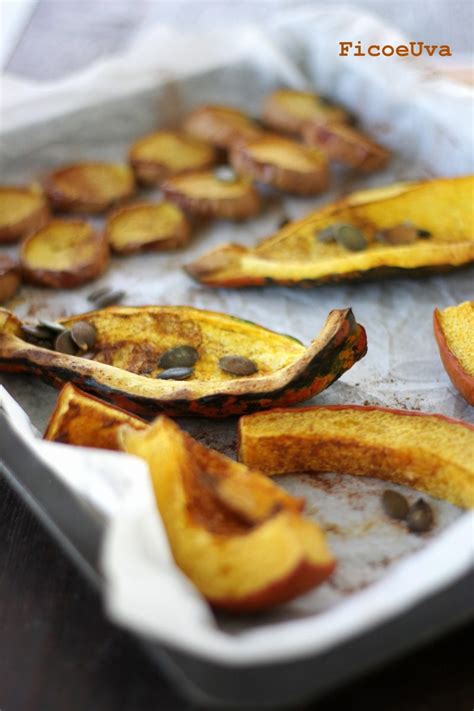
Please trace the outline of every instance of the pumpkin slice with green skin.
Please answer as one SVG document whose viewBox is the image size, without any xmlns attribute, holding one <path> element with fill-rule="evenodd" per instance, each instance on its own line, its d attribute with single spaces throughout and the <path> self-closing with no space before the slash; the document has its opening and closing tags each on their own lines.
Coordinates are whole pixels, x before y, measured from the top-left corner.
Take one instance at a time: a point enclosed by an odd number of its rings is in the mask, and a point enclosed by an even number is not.
<svg viewBox="0 0 474 711">
<path fill-rule="evenodd" d="M 228 315 L 182 306 L 119 307 L 115 306 L 65 319 L 60 322 L 68 328 L 80 321 L 87 321 L 95 327 L 97 338 L 88 358 L 58 352 L 26 342 L 21 321 L 7 310 L 0 309 L 0 371 L 35 373 L 57 386 L 69 382 L 124 409 L 146 417 L 153 417 L 162 412 L 177 415 L 197 415 L 219 418 L 302 401 L 320 392 L 337 379 L 366 353 L 367 344 L 365 330 L 356 322 L 350 309 L 331 311 L 320 334 L 306 347 L 295 339 Z M 197 350 L 198 358 L 190 377 L 185 380 L 166 380 L 158 378 L 163 369 L 157 365 L 160 358 L 167 350 L 184 344 Z M 235 355 L 253 360 L 258 369 L 253 375 L 240 377 L 224 372 L 219 365 L 220 358 Z"/>
<path fill-rule="evenodd" d="M 45 431 L 43 439 L 73 445 L 115 450 L 120 448 L 117 436 L 119 428 L 126 424 L 136 430 L 144 429 L 147 425 L 144 421 L 91 395 L 84 393 L 69 382 L 63 387 L 58 396 L 56 404 Z"/>
<path fill-rule="evenodd" d="M 474 301 L 467 301 L 456 306 L 450 307 L 443 310 L 435 309 L 433 317 L 434 331 L 443 365 L 453 384 L 469 404 L 474 406 Z"/>
<path fill-rule="evenodd" d="M 465 508 L 474 508 L 474 425 L 439 415 L 369 406 L 342 405 L 293 409 L 276 409 L 268 413 L 258 413 L 241 418 L 239 422 L 239 459 L 249 467 L 256 468 L 267 474 L 286 474 L 298 472 L 335 472 L 374 477 L 406 485 Z"/>
<path fill-rule="evenodd" d="M 318 526 L 301 515 L 302 500 L 293 498 L 264 476 L 195 441 L 168 418 L 161 416 L 143 433 L 124 428 L 121 433 L 124 452 L 143 458 L 148 464 L 156 500 L 176 563 L 213 607 L 239 612 L 263 610 L 288 601 L 320 584 L 332 573 L 336 564 L 327 547 L 323 533 Z"/>
<path fill-rule="evenodd" d="M 400 183 L 390 186 L 355 193 L 315 211 L 303 219 L 287 225 L 252 249 L 232 244 L 226 244 L 204 255 L 186 267 L 187 273 L 200 282 L 211 287 L 237 287 L 276 284 L 291 286 L 312 286 L 324 283 L 401 276 L 420 275 L 451 270 L 474 262 L 474 211 L 473 206 L 474 176 L 445 178 L 415 183 Z M 353 252 L 335 240 L 322 239 L 328 228 L 351 224 L 366 238 L 367 248 Z M 380 233 L 410 222 L 418 231 L 418 237 L 410 244 L 390 244 L 380 239 Z"/>
</svg>

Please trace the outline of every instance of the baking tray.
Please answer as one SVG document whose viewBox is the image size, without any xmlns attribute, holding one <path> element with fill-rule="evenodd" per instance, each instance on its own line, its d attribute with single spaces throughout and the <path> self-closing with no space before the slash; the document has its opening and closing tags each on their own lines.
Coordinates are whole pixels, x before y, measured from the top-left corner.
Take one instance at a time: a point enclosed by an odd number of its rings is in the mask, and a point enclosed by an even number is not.
<svg viewBox="0 0 474 711">
<path fill-rule="evenodd" d="M 283 708 L 320 695 L 362 673 L 395 657 L 474 616 L 474 573 L 470 574 L 367 633 L 358 634 L 322 653 L 310 654 L 292 661 L 233 666 L 195 656 L 138 636 L 145 648 L 175 684 L 178 691 L 196 703 L 239 708 Z M 58 116 L 37 122 L 28 136 L 28 150 L 24 149 L 25 129 L 10 131 L 2 146 L 2 159 L 8 167 L 9 179 L 13 182 L 63 160 L 66 151 L 69 158 L 82 157 L 117 158 L 117 143 L 125 148 L 133 138 L 152 129 L 158 113 L 160 125 L 175 124 L 192 105 L 202 100 L 235 103 L 248 110 L 255 109 L 263 93 L 290 78 L 282 67 L 271 73 L 263 62 L 252 59 L 163 83 L 158 93 L 155 87 L 129 91 L 127 95 L 106 100 L 99 98 L 93 105 L 69 110 Z M 0 412 L 0 452 L 7 478 L 75 563 L 100 592 L 105 584 L 99 564 L 105 521 L 66 486 L 44 462 L 39 461 L 9 423 L 4 413 Z M 23 317 L 48 314 L 56 318 L 66 312 L 77 313 L 86 309 L 89 286 L 70 293 L 51 294 L 28 288 L 14 306 Z M 42 430 L 54 399 L 53 392 L 25 377 L 3 375 L 0 380 L 28 412 L 34 423 Z M 115 279 L 125 279 L 132 287 L 132 303 L 144 303 L 138 276 L 149 267 L 146 254 L 124 261 L 114 260 L 107 281 L 113 286 L 121 286 Z M 278 330 L 278 309 L 274 306 L 297 299 L 282 289 L 265 294 L 252 290 L 251 296 L 229 295 L 234 313 L 240 313 L 244 305 L 273 298 L 265 324 Z M 281 217 L 278 208 L 238 229 L 238 238 L 250 244 L 273 228 Z M 170 292 L 168 302 L 181 303 L 191 295 L 193 305 L 214 309 L 213 296 L 199 286 L 189 290 L 179 288 L 176 295 Z M 323 288 L 312 303 L 306 295 L 306 310 L 322 311 L 321 301 L 339 307 L 341 289 Z M 348 190 L 375 182 L 390 182 L 390 176 L 383 175 L 358 182 L 357 178 L 337 186 L 336 190 Z M 309 210 L 315 201 L 289 201 L 285 208 L 292 218 Z M 338 386 L 336 399 L 349 401 L 357 390 L 350 384 L 352 374 Z M 162 255 L 160 259 L 160 275 L 164 280 L 176 266 L 175 256 Z M 398 178 L 421 177 L 405 157 L 397 168 Z M 190 250 L 200 253 L 212 245 L 209 234 L 199 235 Z M 198 422 L 189 425 L 192 433 L 208 439 L 211 424 Z M 375 284 L 364 297 L 368 302 L 384 297 Z M 398 393 L 390 383 L 380 381 L 377 396 L 384 390 L 398 398 Z M 348 292 L 352 301 L 364 302 L 359 288 L 350 286 Z M 445 285 L 453 285 L 456 278 L 466 285 L 473 271 L 460 277 L 446 277 Z M 464 416 L 457 398 L 450 398 L 450 405 L 458 416 Z M 389 305 L 397 291 L 397 285 L 387 288 L 385 297 Z M 295 325 L 305 328 L 303 316 Z M 83 149 L 85 142 L 90 144 L 86 155 Z"/>
<path fill-rule="evenodd" d="M 389 623 L 377 627 L 368 633 L 359 635 L 327 652 L 290 662 L 243 666 L 236 669 L 177 651 L 144 638 L 138 638 L 147 653 L 161 668 L 182 695 L 192 702 L 216 707 L 266 709 L 284 708 L 313 699 L 363 673 L 387 662 L 474 617 L 474 570 L 445 589 L 428 598 Z M 52 470 L 35 456 L 15 430 L 4 412 L 0 410 L 0 449 L 3 461 L 3 470 L 9 482 L 79 569 L 99 592 L 104 583 L 99 566 L 101 539 L 104 532 L 103 521 L 59 480 Z"/>
</svg>

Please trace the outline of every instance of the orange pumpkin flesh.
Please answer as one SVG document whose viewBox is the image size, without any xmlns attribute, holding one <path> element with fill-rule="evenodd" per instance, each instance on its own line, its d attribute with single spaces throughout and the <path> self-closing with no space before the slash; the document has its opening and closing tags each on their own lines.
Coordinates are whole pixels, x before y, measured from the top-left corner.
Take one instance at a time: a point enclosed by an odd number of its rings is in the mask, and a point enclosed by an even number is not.
<svg viewBox="0 0 474 711">
<path fill-rule="evenodd" d="M 336 565 L 326 546 L 323 533 L 315 524 L 300 515 L 301 501 L 292 497 L 261 475 L 213 450 L 205 447 L 180 430 L 171 420 L 162 416 L 142 433 L 125 428 L 121 432 L 123 448 L 128 453 L 142 457 L 148 464 L 158 507 L 167 533 L 172 552 L 177 564 L 214 607 L 239 612 L 261 610 L 290 600 L 316 586 L 328 577 Z"/>
<path fill-rule="evenodd" d="M 117 437 L 118 428 L 126 424 L 135 429 L 143 429 L 147 426 L 145 422 L 120 409 L 107 404 L 97 398 L 82 392 L 69 382 L 61 391 L 58 397 L 55 408 L 49 421 L 44 435 L 44 439 L 73 445 L 115 450 L 119 448 Z"/>
<path fill-rule="evenodd" d="M 474 426 L 464 422 L 437 415 L 383 408 L 343 405 L 337 406 L 279 410 L 242 417 L 239 423 L 239 459 L 250 467 L 255 467 L 268 474 L 282 474 L 305 471 L 320 472 L 330 471 L 381 478 L 418 489 L 462 507 L 474 507 Z"/>
<path fill-rule="evenodd" d="M 469 404 L 474 406 L 474 301 L 468 301 L 453 307 L 448 308 L 442 311 L 435 309 L 433 317 L 434 332 L 437 341 L 442 362 L 453 384 Z"/>
</svg>

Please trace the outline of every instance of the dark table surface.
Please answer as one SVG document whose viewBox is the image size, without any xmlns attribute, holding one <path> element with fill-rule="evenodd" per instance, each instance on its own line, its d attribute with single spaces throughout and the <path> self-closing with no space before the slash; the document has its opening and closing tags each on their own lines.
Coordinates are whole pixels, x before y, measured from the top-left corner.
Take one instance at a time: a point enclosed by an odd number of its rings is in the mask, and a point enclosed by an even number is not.
<svg viewBox="0 0 474 711">
<path fill-rule="evenodd" d="M 106 621 L 99 598 L 0 475 L 0 711 L 161 711 L 190 709 L 130 637 Z M 471 711 L 474 707 L 474 680 L 472 654 L 474 624 L 470 624 L 390 665 L 326 697 L 311 707 L 322 711 L 338 709 L 373 711 Z M 9 68 L 23 75 L 38 78 L 55 78 L 60 67 L 62 74 L 122 45 L 143 17 L 146 4 L 143 0 L 117 0 L 113 2 L 54 2 L 41 0 L 11 58 Z"/>
</svg>

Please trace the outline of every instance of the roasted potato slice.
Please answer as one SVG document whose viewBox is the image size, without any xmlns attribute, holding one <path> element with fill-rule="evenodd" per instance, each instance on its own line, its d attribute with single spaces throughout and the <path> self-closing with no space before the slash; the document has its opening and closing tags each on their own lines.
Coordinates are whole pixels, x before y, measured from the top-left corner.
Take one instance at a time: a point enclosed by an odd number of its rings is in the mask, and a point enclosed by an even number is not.
<svg viewBox="0 0 474 711">
<path fill-rule="evenodd" d="M 217 172 L 209 171 L 202 171 L 173 177 L 163 183 L 162 188 L 166 197 L 186 211 L 199 217 L 206 218 L 221 218 L 235 220 L 240 220 L 252 217 L 259 212 L 261 205 L 261 198 L 257 191 L 247 179 L 236 176 L 230 180 L 220 178 Z"/>
<path fill-rule="evenodd" d="M 254 140 L 235 146 L 231 152 L 231 162 L 236 171 L 247 178 L 268 184 L 274 187 L 287 192 L 302 195 L 309 195 L 316 194 L 327 188 L 329 177 L 327 161 L 323 153 L 316 149 L 306 147 L 295 141 L 272 134 L 265 134 Z"/>
<path fill-rule="evenodd" d="M 351 116 L 341 107 L 331 103 L 314 93 L 287 89 L 280 89 L 269 95 L 264 102 L 263 113 L 263 121 L 276 130 L 291 133 L 299 133 L 305 124 L 314 120 L 329 123 L 341 123 L 350 122 Z"/>
<path fill-rule="evenodd" d="M 230 106 L 207 105 L 196 108 L 187 118 L 184 123 L 185 131 L 199 139 L 219 148 L 228 149 L 235 144 L 255 138 L 260 134 L 261 130 L 257 123 L 240 111 Z"/>
<path fill-rule="evenodd" d="M 11 257 L 4 255 L 0 255 L 0 303 L 6 302 L 8 300 L 15 294 L 19 287 L 21 282 L 19 265 Z"/>
<path fill-rule="evenodd" d="M 123 202 L 135 192 L 135 187 L 133 173 L 129 167 L 125 165 L 99 162 L 84 162 L 61 167 L 48 175 L 44 183 L 45 190 L 53 208 L 65 212 L 96 213 L 103 212 L 113 205 Z"/>
<path fill-rule="evenodd" d="M 217 153 L 213 147 L 193 137 L 180 132 L 162 130 L 138 139 L 132 146 L 129 152 L 129 161 L 135 173 L 136 178 L 142 183 L 148 185 L 160 184 L 163 180 L 173 175 L 193 170 L 200 170 L 208 168 L 215 164 L 217 159 Z"/>
<path fill-rule="evenodd" d="M 322 122 L 312 122 L 305 125 L 302 131 L 303 139 L 307 145 L 318 148 L 326 154 L 330 160 L 337 161 L 363 172 L 368 172 L 384 168 L 391 155 L 390 151 L 374 141 L 363 133 L 349 126 L 338 124 L 330 124 Z"/>
<path fill-rule="evenodd" d="M 106 224 L 105 233 L 109 244 L 112 250 L 117 253 L 126 254 L 144 250 L 161 250 L 176 249 L 188 243 L 190 234 L 190 223 L 178 206 L 166 201 L 159 203 L 141 203 L 123 207 L 109 216 Z"/>
<path fill-rule="evenodd" d="M 55 288 L 71 288 L 92 280 L 104 272 L 108 264 L 109 256 L 108 244 L 105 235 L 97 232 L 87 222 L 80 220 L 68 221 L 59 219 L 52 221 L 43 228 L 28 237 L 22 244 L 20 254 L 20 263 L 25 280 L 34 284 Z"/>
<path fill-rule="evenodd" d="M 38 186 L 34 185 L 30 187 L 6 186 L 0 187 L 0 242 L 14 242 L 43 226 L 50 218 L 49 209 L 43 193 Z"/>
</svg>

